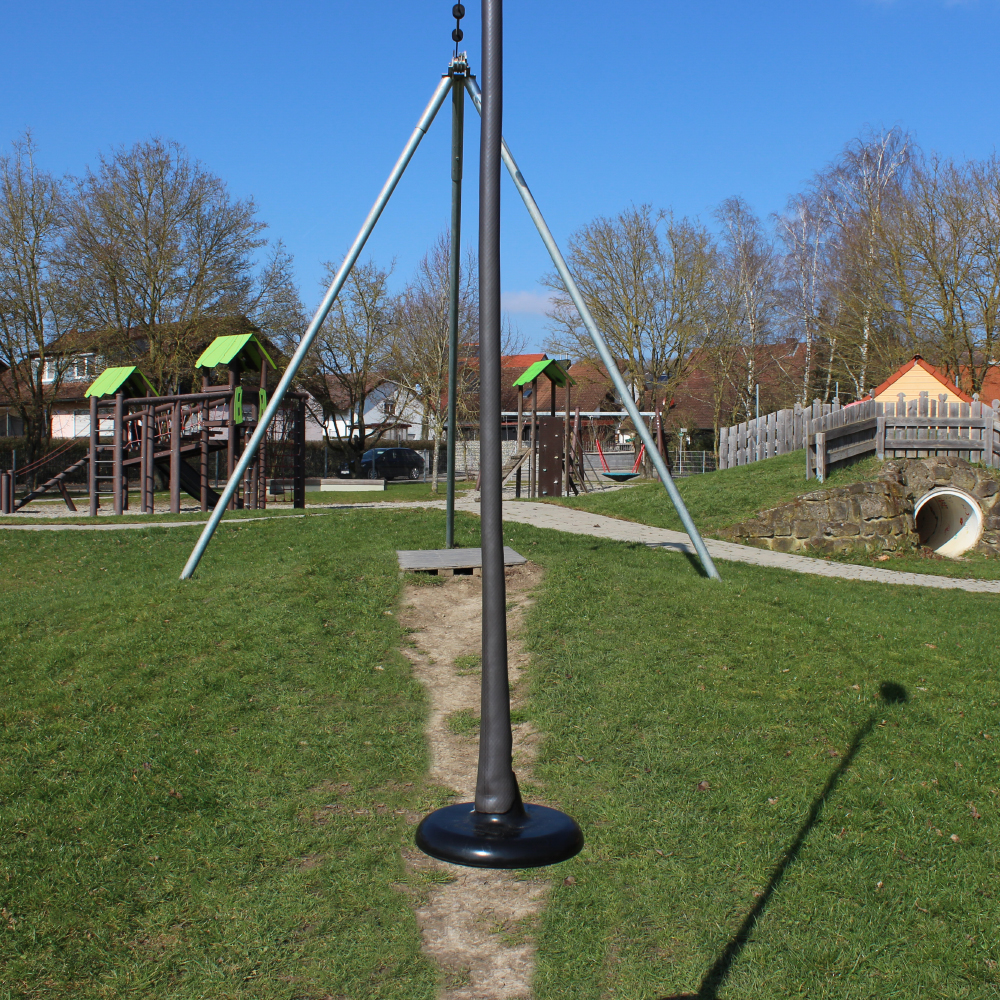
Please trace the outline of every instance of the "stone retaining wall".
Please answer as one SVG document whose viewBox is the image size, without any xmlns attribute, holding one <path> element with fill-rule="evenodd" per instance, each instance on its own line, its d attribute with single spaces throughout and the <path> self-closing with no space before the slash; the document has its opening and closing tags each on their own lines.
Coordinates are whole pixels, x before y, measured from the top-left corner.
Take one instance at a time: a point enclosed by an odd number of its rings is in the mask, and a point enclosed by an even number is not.
<svg viewBox="0 0 1000 1000">
<path fill-rule="evenodd" d="M 948 486 L 963 490 L 977 498 L 984 512 L 984 534 L 976 551 L 1000 555 L 1000 482 L 995 471 L 972 465 L 954 456 L 913 460 L 893 460 L 885 462 L 877 480 L 810 492 L 787 504 L 761 512 L 754 518 L 733 526 L 724 532 L 725 537 L 782 552 L 806 551 L 831 554 L 862 548 L 871 553 L 890 551 L 919 545 L 913 514 L 915 502 L 936 487 Z"/>
</svg>

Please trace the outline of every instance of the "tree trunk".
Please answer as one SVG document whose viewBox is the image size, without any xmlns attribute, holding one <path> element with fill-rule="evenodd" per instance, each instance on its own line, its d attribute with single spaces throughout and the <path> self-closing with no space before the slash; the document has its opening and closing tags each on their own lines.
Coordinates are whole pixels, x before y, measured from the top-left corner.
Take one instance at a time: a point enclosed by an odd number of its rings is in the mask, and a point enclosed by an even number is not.
<svg viewBox="0 0 1000 1000">
<path fill-rule="evenodd" d="M 439 450 L 440 434 L 436 429 L 434 438 L 432 456 L 432 492 L 436 494 L 438 491 L 438 466 Z"/>
</svg>

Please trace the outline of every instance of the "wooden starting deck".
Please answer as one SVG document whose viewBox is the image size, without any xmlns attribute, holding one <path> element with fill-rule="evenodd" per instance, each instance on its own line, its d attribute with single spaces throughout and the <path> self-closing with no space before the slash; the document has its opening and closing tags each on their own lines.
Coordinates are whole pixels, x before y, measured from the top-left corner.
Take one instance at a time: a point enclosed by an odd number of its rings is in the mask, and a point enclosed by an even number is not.
<svg viewBox="0 0 1000 1000">
<path fill-rule="evenodd" d="M 482 548 L 455 548 L 434 550 L 397 550 L 400 572 L 421 572 L 443 576 L 463 575 L 480 576 L 482 565 Z M 504 566 L 522 565 L 527 562 L 526 558 L 509 547 L 504 546 Z"/>
</svg>

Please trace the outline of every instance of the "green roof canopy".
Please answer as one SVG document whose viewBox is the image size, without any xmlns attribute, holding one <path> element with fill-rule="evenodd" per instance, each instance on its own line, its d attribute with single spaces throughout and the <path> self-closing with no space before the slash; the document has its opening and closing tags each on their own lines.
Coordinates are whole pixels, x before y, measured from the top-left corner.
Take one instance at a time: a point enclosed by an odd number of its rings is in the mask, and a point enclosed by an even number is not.
<svg viewBox="0 0 1000 1000">
<path fill-rule="evenodd" d="M 549 359 L 536 362 L 529 367 L 513 384 L 515 388 L 529 383 L 543 375 L 556 385 L 563 388 L 567 383 L 571 385 L 576 384 L 559 362 L 554 359 Z"/>
<path fill-rule="evenodd" d="M 238 358 L 245 367 L 260 369 L 265 360 L 273 370 L 277 367 L 267 353 L 257 338 L 251 333 L 246 334 L 219 336 L 205 349 L 196 362 L 195 367 L 212 368 L 221 364 L 229 364 Z"/>
<path fill-rule="evenodd" d="M 149 391 L 156 395 L 156 390 L 136 366 L 108 368 L 90 385 L 85 394 L 86 397 L 95 396 L 99 398 L 115 394 L 120 390 L 130 397 L 145 396 Z"/>
</svg>

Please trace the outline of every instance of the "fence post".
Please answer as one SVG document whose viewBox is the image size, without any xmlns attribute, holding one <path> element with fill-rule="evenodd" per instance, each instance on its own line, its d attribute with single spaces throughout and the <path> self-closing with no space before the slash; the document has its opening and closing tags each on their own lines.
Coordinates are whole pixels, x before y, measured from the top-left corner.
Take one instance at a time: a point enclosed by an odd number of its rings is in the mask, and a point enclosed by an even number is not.
<svg viewBox="0 0 1000 1000">
<path fill-rule="evenodd" d="M 816 477 L 819 482 L 824 482 L 826 477 L 826 458 L 825 435 L 825 431 L 820 431 L 815 434 L 815 447 Z"/>
<path fill-rule="evenodd" d="M 876 418 L 876 435 L 875 439 L 877 460 L 883 461 L 885 457 L 885 433 L 886 419 L 883 415 Z"/>
<path fill-rule="evenodd" d="M 0 474 L 0 513 L 7 514 L 11 514 L 11 503 L 10 499 L 11 487 L 11 476 L 7 471 Z"/>
<path fill-rule="evenodd" d="M 995 468 L 1000 464 L 1000 450 L 997 446 L 996 436 L 1000 429 L 1000 399 L 992 399 L 992 417 L 988 424 L 989 430 L 990 453 L 992 457 L 991 465 Z"/>
</svg>

